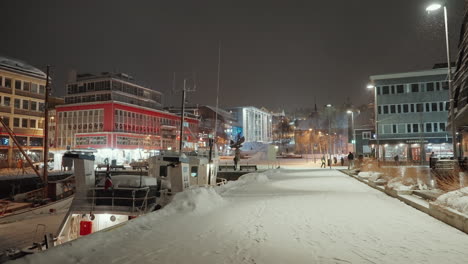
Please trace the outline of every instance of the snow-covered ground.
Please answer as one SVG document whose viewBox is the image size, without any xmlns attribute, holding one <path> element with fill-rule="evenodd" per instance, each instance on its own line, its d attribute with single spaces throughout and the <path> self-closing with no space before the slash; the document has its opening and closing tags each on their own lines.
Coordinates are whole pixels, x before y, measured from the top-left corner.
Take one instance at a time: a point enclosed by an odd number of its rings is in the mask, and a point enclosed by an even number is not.
<svg viewBox="0 0 468 264">
<path fill-rule="evenodd" d="M 302 168 L 293 170 L 282 169 L 264 174 L 251 174 L 218 189 L 194 189 L 177 195 L 172 203 L 162 210 L 131 221 L 121 227 L 105 232 L 97 233 L 39 254 L 21 259 L 14 263 L 207 263 L 401 263 L 466 263 L 468 258 L 468 236 L 445 224 L 335 170 Z"/>
<path fill-rule="evenodd" d="M 436 201 L 437 204 L 449 207 L 454 209 L 466 215 L 468 215 L 468 187 L 464 187 L 464 188 L 450 192 L 449 192 L 438 197 Z"/>
</svg>

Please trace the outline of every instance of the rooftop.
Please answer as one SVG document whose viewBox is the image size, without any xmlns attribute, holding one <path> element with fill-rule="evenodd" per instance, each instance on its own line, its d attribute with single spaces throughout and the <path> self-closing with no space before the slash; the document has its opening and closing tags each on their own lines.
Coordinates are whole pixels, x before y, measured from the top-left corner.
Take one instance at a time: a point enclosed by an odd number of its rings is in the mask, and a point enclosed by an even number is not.
<svg viewBox="0 0 468 264">
<path fill-rule="evenodd" d="M 42 71 L 35 67 L 26 63 L 26 62 L 16 59 L 0 55 L 0 68 L 22 74 L 28 75 L 30 76 L 39 78 L 44 79 L 46 78 L 46 74 Z"/>
<path fill-rule="evenodd" d="M 429 76 L 438 75 L 447 75 L 447 68 L 437 68 L 433 69 L 418 71 L 399 73 L 392 73 L 388 74 L 374 75 L 370 76 L 370 80 L 374 81 L 375 80 L 380 80 L 395 79 L 413 77 Z M 452 71 L 456 70 L 452 67 Z"/>
</svg>

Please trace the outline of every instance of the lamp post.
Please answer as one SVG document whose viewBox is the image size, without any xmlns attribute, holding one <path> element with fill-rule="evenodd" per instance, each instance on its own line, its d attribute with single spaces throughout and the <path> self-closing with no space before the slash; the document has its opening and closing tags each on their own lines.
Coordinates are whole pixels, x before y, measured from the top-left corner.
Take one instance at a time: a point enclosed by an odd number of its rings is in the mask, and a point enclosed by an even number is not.
<svg viewBox="0 0 468 264">
<path fill-rule="evenodd" d="M 329 140 L 328 153 L 328 158 L 330 158 L 326 161 L 329 162 L 329 166 L 331 170 L 331 109 L 332 105 L 331 104 L 327 104 L 326 106 L 328 109 L 328 136 Z"/>
<path fill-rule="evenodd" d="M 354 116 L 354 112 L 350 110 L 348 110 L 347 113 L 350 114 L 351 114 L 352 124 L 351 122 L 352 126 L 352 130 L 353 142 L 353 149 L 355 153 L 357 153 L 356 148 L 356 138 L 355 131 Z"/>
<path fill-rule="evenodd" d="M 377 100 L 377 88 L 376 86 L 372 84 L 368 84 L 367 87 L 367 89 L 372 89 L 374 93 L 374 116 L 375 130 L 375 134 L 377 141 L 377 145 L 375 149 L 375 156 L 377 160 L 378 166 L 380 166 L 379 159 L 380 152 L 379 150 L 380 146 L 379 144 L 378 125 L 378 121 Z"/>
<path fill-rule="evenodd" d="M 309 133 L 309 140 L 308 144 L 309 143 L 308 145 L 310 149 L 309 150 L 310 153 L 307 154 L 307 163 L 308 161 L 308 154 L 311 154 L 312 152 L 312 141 L 311 136 L 312 132 L 312 128 L 310 128 L 308 129 Z"/>
<path fill-rule="evenodd" d="M 447 7 L 446 3 L 442 4 L 437 3 L 433 3 L 426 8 L 426 11 L 429 12 L 435 11 L 443 7 L 444 11 L 445 34 L 446 42 L 447 67 L 448 71 L 448 79 L 450 110 L 450 119 L 452 139 L 453 151 L 454 159 L 458 157 L 457 152 L 456 127 L 454 121 L 454 93 L 452 85 L 452 77 L 450 57 L 450 46 L 448 32 L 448 22 Z"/>
</svg>

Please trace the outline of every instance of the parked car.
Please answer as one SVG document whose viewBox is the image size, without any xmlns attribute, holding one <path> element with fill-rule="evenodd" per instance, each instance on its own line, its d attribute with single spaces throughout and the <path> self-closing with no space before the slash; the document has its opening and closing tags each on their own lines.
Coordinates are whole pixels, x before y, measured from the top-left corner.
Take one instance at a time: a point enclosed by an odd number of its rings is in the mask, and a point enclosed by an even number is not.
<svg viewBox="0 0 468 264">
<path fill-rule="evenodd" d="M 149 164 L 147 160 L 143 160 L 141 159 L 137 161 L 133 161 L 129 164 L 130 166 L 134 170 L 142 168 L 148 170 Z"/>
</svg>

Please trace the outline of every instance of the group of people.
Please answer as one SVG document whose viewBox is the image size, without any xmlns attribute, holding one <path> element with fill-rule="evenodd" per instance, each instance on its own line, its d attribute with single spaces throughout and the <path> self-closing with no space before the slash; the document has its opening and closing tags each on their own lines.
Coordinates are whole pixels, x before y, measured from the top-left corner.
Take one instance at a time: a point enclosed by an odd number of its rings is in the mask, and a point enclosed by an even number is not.
<svg viewBox="0 0 468 264">
<path fill-rule="evenodd" d="M 347 154 L 348 164 L 348 169 L 352 168 L 354 165 L 354 154 L 351 152 L 349 152 L 348 156 Z M 324 154 L 321 159 L 321 168 L 326 168 L 326 158 Z M 344 166 L 345 161 L 344 156 L 345 155 L 340 155 L 340 160 L 341 166 Z M 336 166 L 338 162 L 338 159 L 335 155 L 333 158 L 333 162 L 335 166 Z M 331 166 L 332 164 L 332 160 L 330 159 L 328 159 L 328 166 Z"/>
</svg>

